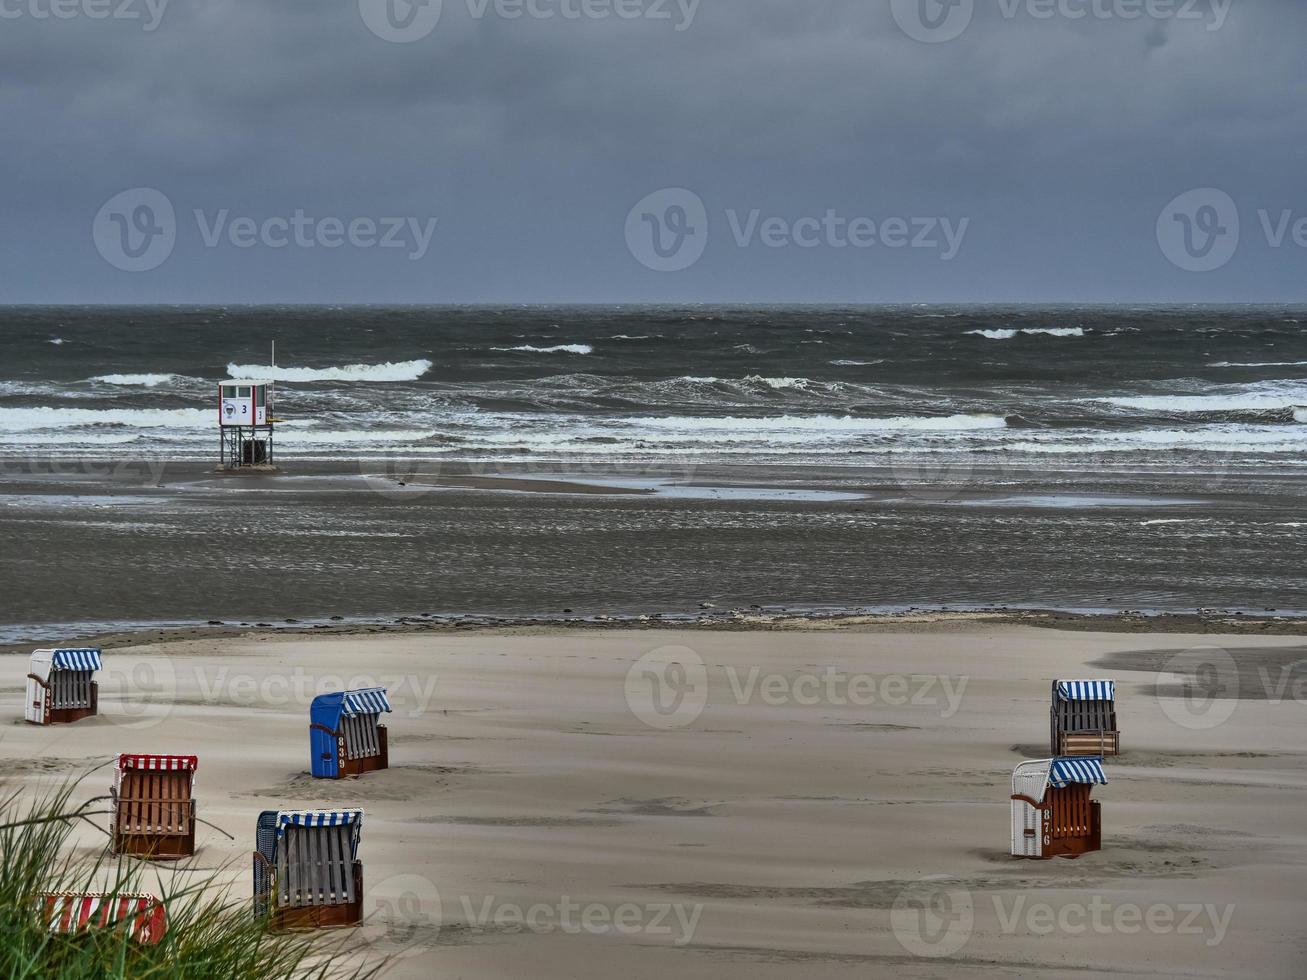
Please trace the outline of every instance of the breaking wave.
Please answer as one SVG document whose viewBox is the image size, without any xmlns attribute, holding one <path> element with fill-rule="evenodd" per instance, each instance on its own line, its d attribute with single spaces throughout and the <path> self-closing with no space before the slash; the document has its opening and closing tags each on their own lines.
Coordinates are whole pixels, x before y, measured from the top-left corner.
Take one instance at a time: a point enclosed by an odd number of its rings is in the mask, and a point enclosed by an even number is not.
<svg viewBox="0 0 1307 980">
<path fill-rule="evenodd" d="M 1258 385 L 1203 395 L 1175 394 L 1096 398 L 1088 401 L 1139 411 L 1180 414 L 1294 411 L 1307 407 L 1307 386 L 1278 384 Z"/>
<path fill-rule="evenodd" d="M 434 437 L 438 433 L 428 430 L 346 430 L 298 431 L 280 432 L 277 437 L 279 442 L 295 445 L 318 446 L 357 443 L 370 444 L 381 442 L 404 442 L 419 443 Z"/>
<path fill-rule="evenodd" d="M 745 378 L 744 382 L 765 386 L 774 390 L 783 390 L 792 389 L 805 390 L 813 383 L 805 378 L 781 377 L 764 377 L 753 375 Z"/>
<path fill-rule="evenodd" d="M 152 388 L 177 380 L 178 376 L 173 374 L 110 374 L 91 378 L 90 381 L 120 386 L 140 386 Z"/>
<path fill-rule="evenodd" d="M 430 360 L 422 359 L 400 362 L 393 362 L 374 365 L 356 364 L 321 369 L 228 364 L 227 369 L 230 378 L 246 378 L 294 383 L 305 383 L 321 381 L 356 382 L 397 382 L 416 381 L 430 371 L 433 365 Z"/>
<path fill-rule="evenodd" d="M 177 409 L 89 409 L 40 407 L 36 408 L 0 408 L 0 432 L 17 432 L 92 426 L 121 426 L 135 428 L 216 428 L 217 418 L 216 409 L 181 408 Z"/>
<path fill-rule="evenodd" d="M 974 335 L 995 340 L 1010 340 L 1019 335 L 1040 335 L 1056 337 L 1074 338 L 1085 337 L 1085 332 L 1083 328 L 1075 328 L 1034 328 L 1012 329 L 980 329 L 965 332 L 969 335 Z"/>
<path fill-rule="evenodd" d="M 1215 368 L 1253 368 L 1307 366 L 1307 361 L 1256 362 L 1233 362 L 1223 361 L 1210 364 L 1209 366 Z"/>
<path fill-rule="evenodd" d="M 588 355 L 593 353 L 594 348 L 587 344 L 571 344 L 549 347 L 541 347 L 530 345 L 521 345 L 513 347 L 495 347 L 490 349 L 499 352 L 522 352 L 551 354 L 564 353 L 578 355 Z"/>
<path fill-rule="evenodd" d="M 828 416 L 724 417 L 675 416 L 636 418 L 625 420 L 630 425 L 655 430 L 738 430 L 744 433 L 781 430 L 818 432 L 851 431 L 930 431 L 1000 429 L 1007 427 L 1007 419 L 996 415 L 975 414 L 941 417 L 907 417 L 869 418 Z"/>
</svg>

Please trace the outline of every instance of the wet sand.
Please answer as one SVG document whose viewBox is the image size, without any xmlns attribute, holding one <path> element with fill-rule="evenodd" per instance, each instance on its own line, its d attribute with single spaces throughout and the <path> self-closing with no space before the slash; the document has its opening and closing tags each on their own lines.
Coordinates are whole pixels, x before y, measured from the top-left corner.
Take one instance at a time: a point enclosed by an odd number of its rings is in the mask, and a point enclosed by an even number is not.
<svg viewBox="0 0 1307 980">
<path fill-rule="evenodd" d="M 842 621 L 818 630 L 787 622 L 665 630 L 533 627 L 363 635 L 225 635 L 116 647 L 107 652 L 99 718 L 56 730 L 13 724 L 0 746 L 7 786 L 29 792 L 126 750 L 198 753 L 200 815 L 237 835 L 236 843 L 202 827 L 199 865 L 229 867 L 233 897 L 247 896 L 254 821 L 262 808 L 362 805 L 367 812 L 362 844 L 369 922 L 356 936 L 367 955 L 394 955 L 392 977 L 692 978 L 1094 976 L 1300 977 L 1307 968 L 1307 830 L 1307 718 L 1301 698 L 1303 640 L 1292 636 L 1132 633 L 1036 629 L 995 618 L 918 616 L 908 623 Z M 1008 858 L 1010 769 L 1025 756 L 1045 756 L 1051 678 L 1116 676 L 1125 755 L 1108 766 L 1110 785 L 1094 790 L 1103 807 L 1104 850 L 1075 861 L 1031 862 Z M 386 683 L 396 710 L 388 719 L 392 770 L 339 784 L 307 778 L 307 704 L 317 686 Z M 1196 707 L 1168 693 L 1164 670 L 1181 650 L 1224 646 L 1239 665 L 1239 700 Z M 687 648 L 703 661 L 706 684 L 653 712 L 645 673 L 666 647 Z M 22 657 L 0 657 L 2 705 L 10 719 L 21 718 Z M 1241 686 L 1288 672 L 1277 697 L 1255 697 Z M 83 799 L 108 787 L 107 768 L 85 784 Z"/>
<path fill-rule="evenodd" d="M 371 460 L 288 464 L 282 474 L 222 478 L 201 462 L 73 463 L 0 469 L 0 642 L 163 624 L 326 622 L 471 615 L 517 619 L 613 616 L 695 617 L 705 602 L 721 610 L 855 613 L 1004 607 L 1115 613 L 1130 609 L 1194 615 L 1201 608 L 1307 615 L 1301 565 L 1307 481 L 1269 473 L 1191 479 L 1153 472 L 905 472 L 873 467 L 790 468 L 761 466 L 667 468 L 485 465 Z"/>
</svg>

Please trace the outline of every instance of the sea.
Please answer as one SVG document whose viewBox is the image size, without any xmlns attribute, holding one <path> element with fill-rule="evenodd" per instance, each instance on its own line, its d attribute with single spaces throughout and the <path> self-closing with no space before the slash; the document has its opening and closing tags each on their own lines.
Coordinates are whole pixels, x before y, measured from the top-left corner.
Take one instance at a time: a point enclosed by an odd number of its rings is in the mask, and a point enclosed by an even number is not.
<svg viewBox="0 0 1307 980">
<path fill-rule="evenodd" d="M 1307 311 L 1297 309 L 1019 308 L 297 308 L 33 308 L 0 310 L 0 455 L 112 457 L 127 453 L 202 458 L 215 454 L 216 384 L 231 377 L 274 380 L 278 452 L 308 458 L 382 454 L 499 461 L 585 458 L 814 464 L 880 462 L 900 454 L 962 455 L 981 461 L 1074 467 L 1127 464 L 1203 470 L 1214 461 L 1289 469 L 1303 465 L 1307 448 Z"/>
<path fill-rule="evenodd" d="M 10 308 L 0 311 L 0 643 L 67 642 L 111 629 L 179 624 L 278 625 L 484 615 L 504 618 L 727 615 L 731 609 L 814 613 L 996 608 L 1307 615 L 1307 310 L 1295 308 L 1013 307 L 692 307 L 333 308 Z M 228 379 L 273 380 L 277 477 L 252 479 L 218 476 L 217 384 Z"/>
</svg>

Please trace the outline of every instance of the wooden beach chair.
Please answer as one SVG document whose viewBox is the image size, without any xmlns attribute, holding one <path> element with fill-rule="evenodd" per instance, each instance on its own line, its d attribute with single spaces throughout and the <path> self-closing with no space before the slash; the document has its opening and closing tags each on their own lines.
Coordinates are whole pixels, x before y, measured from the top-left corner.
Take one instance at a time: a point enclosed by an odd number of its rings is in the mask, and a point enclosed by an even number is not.
<svg viewBox="0 0 1307 980">
<path fill-rule="evenodd" d="M 266 811 L 258 818 L 253 868 L 255 915 L 271 917 L 273 929 L 319 929 L 354 925 L 362 920 L 363 888 L 362 864 L 357 859 L 363 810 L 338 810 L 334 811 Z"/>
<path fill-rule="evenodd" d="M 1012 779 L 1011 811 L 1012 815 L 1011 854 L 1016 857 L 1045 859 L 1062 856 L 1072 858 L 1101 849 L 1101 815 L 1099 802 L 1090 799 L 1093 786 L 1107 784 L 1101 758 L 1078 757 L 1024 762 L 1015 768 Z"/>
<path fill-rule="evenodd" d="M 1087 756 L 1101 757 L 1118 755 L 1120 751 L 1120 736 L 1117 726 L 1115 702 L 1115 682 L 1110 680 L 1090 680 L 1076 681 L 1058 680 L 1053 682 L 1051 704 L 1051 754 L 1056 757 Z"/>
<path fill-rule="evenodd" d="M 27 681 L 26 721 L 38 725 L 67 724 L 98 713 L 98 685 L 93 678 L 94 673 L 102 669 L 101 650 L 93 648 L 36 649 L 31 656 Z"/>
<path fill-rule="evenodd" d="M 167 930 L 166 910 L 161 902 L 152 895 L 128 893 L 109 894 L 107 893 L 45 893 L 40 900 L 40 915 L 51 933 L 74 934 L 91 929 L 113 927 L 125 922 L 131 938 L 145 945 L 154 945 L 162 940 Z"/>
<path fill-rule="evenodd" d="M 196 803 L 193 797 L 194 775 L 199 762 L 195 756 L 137 755 L 125 754 L 119 756 L 114 772 L 111 829 L 113 853 L 161 859 L 174 859 L 191 856 L 195 853 Z"/>
<path fill-rule="evenodd" d="M 310 714 L 311 772 L 314 778 L 339 779 L 388 768 L 388 751 L 387 728 L 379 723 L 381 714 L 393 711 L 385 689 L 375 688 L 321 695 L 312 702 Z"/>
</svg>

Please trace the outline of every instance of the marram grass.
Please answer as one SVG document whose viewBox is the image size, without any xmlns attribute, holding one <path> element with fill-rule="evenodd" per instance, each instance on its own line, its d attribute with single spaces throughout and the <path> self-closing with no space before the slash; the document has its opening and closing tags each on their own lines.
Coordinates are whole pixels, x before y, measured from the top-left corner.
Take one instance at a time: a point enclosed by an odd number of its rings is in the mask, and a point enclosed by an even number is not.
<svg viewBox="0 0 1307 980">
<path fill-rule="evenodd" d="M 172 864 L 157 869 L 137 859 L 112 857 L 107 848 L 96 857 L 77 856 L 71 842 L 74 821 L 47 819 L 79 809 L 72 799 L 75 782 L 24 806 L 17 792 L 0 799 L 0 962 L 0 978 L 132 978 L 193 978 L 197 980 L 277 980 L 284 978 L 363 980 L 378 973 L 381 966 L 360 967 L 352 930 L 323 933 L 273 933 L 265 920 L 256 922 L 248 902 L 232 902 L 213 874 Z M 167 910 L 168 931 L 159 945 L 142 945 L 129 936 L 128 923 L 69 935 L 50 932 L 41 918 L 41 895 L 50 892 L 151 893 L 162 900 Z M 107 818 L 99 813 L 89 819 L 103 827 Z M 92 805 L 89 811 L 104 811 L 108 806 Z"/>
</svg>

